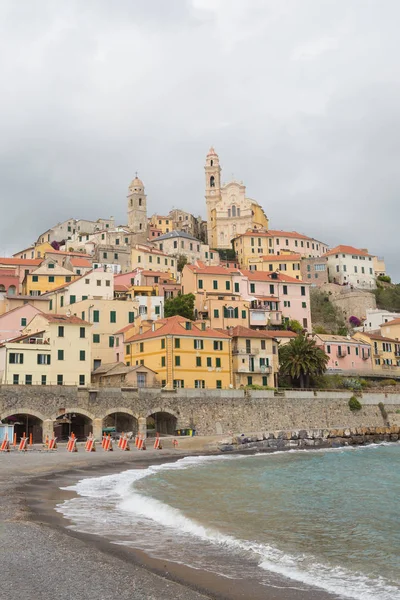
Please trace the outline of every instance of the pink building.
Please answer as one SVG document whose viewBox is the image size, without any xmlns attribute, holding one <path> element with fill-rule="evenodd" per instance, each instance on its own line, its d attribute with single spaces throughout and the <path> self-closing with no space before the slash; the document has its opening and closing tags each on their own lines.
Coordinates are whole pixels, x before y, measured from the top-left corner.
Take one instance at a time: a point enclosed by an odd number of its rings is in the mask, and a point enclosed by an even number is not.
<svg viewBox="0 0 400 600">
<path fill-rule="evenodd" d="M 252 271 L 241 269 L 241 277 L 234 277 L 235 281 L 239 279 L 239 287 L 242 298 L 250 301 L 250 327 L 262 326 L 265 319 L 262 315 L 263 311 L 270 311 L 270 325 L 280 325 L 283 320 L 297 320 L 304 329 L 311 330 L 311 320 L 309 284 L 281 273 L 273 272 Z"/>
<path fill-rule="evenodd" d="M 28 303 L 13 309 L 0 316 L 0 342 L 18 337 L 20 336 L 22 330 L 26 327 L 36 314 L 43 312 Z"/>
<path fill-rule="evenodd" d="M 11 269 L 1 268 L 0 271 L 0 294 L 14 295 L 18 294 L 19 290 L 19 279 L 16 273 L 15 269 Z"/>
<path fill-rule="evenodd" d="M 22 284 L 26 275 L 30 273 L 39 267 L 43 260 L 44 259 L 24 259 L 12 257 L 10 259 L 9 257 L 5 258 L 0 257 L 0 269 L 4 268 L 8 270 L 13 270 L 15 275 L 19 279 L 19 284 L 17 290 L 17 294 L 21 293 L 22 289 Z"/>
<path fill-rule="evenodd" d="M 347 373 L 360 374 L 372 371 L 372 360 L 370 352 L 370 345 L 357 339 L 351 337 L 327 334 L 315 334 L 315 340 L 317 344 L 329 357 L 329 362 L 327 366 L 328 371 L 340 373 L 343 372 Z"/>
</svg>

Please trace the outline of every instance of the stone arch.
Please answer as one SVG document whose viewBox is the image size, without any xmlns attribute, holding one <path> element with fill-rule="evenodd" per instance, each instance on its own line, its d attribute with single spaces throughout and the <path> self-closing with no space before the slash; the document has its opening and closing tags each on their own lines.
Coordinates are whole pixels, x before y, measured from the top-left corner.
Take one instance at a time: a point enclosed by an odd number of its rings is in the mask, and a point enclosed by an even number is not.
<svg viewBox="0 0 400 600">
<path fill-rule="evenodd" d="M 95 418 L 93 414 L 86 410 L 78 407 L 66 407 L 65 411 L 61 414 L 53 415 L 53 425 L 55 436 L 61 441 L 66 441 L 73 431 L 79 442 L 85 440 L 89 434 L 93 432 L 94 420 Z"/>
<path fill-rule="evenodd" d="M 33 443 L 42 443 L 43 437 L 43 426 L 45 418 L 40 412 L 26 408 L 22 408 L 15 411 L 10 411 L 3 414 L 2 419 L 9 420 L 10 423 L 14 424 L 14 432 L 18 440 L 23 437 L 24 432 L 28 438 L 32 436 Z M 16 420 L 12 418 L 16 416 Z"/>
<path fill-rule="evenodd" d="M 102 431 L 105 431 L 109 433 L 118 435 L 122 433 L 122 432 L 136 434 L 139 429 L 139 415 L 130 409 L 123 407 L 115 407 L 115 408 L 107 410 L 102 417 Z"/>
<path fill-rule="evenodd" d="M 30 408 L 24 407 L 23 407 L 16 410 L 9 409 L 8 412 L 5 408 L 2 412 L 0 418 L 2 420 L 12 415 L 14 415 L 25 414 L 30 415 L 42 421 L 42 422 L 46 420 L 46 416 L 39 412 Z"/>
<path fill-rule="evenodd" d="M 124 413 L 128 414 L 137 419 L 141 416 L 130 409 L 125 407 L 118 406 L 106 410 L 102 415 L 98 417 L 103 419 L 110 415 L 111 414 L 121 412 L 119 413 Z"/>
<path fill-rule="evenodd" d="M 82 408 L 78 407 L 66 407 L 64 411 L 63 410 L 63 414 L 76 413 L 82 414 L 92 421 L 96 418 L 94 414 Z M 53 421 L 62 416 L 61 414 L 57 414 L 53 413 L 50 417 Z"/>
<path fill-rule="evenodd" d="M 178 421 L 178 417 L 174 411 L 167 409 L 162 409 L 158 407 L 151 412 L 148 412 L 146 416 L 146 427 L 148 436 L 154 435 L 157 433 L 163 435 L 174 435 L 177 428 Z"/>
</svg>

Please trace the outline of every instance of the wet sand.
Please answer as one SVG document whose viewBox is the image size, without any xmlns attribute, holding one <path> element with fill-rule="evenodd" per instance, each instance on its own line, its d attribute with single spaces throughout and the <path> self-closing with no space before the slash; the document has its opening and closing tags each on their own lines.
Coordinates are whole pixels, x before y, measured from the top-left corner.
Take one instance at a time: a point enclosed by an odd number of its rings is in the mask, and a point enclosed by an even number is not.
<svg viewBox="0 0 400 600">
<path fill-rule="evenodd" d="M 0 597 L 16 600 L 27 594 L 28 599 L 61 600 L 77 597 L 89 600 L 108 598 L 131 599 L 198 600 L 208 598 L 224 600 L 332 600 L 335 596 L 316 589 L 311 589 L 296 582 L 272 576 L 270 586 L 262 586 L 245 579 L 231 579 L 163 560 L 153 559 L 141 551 L 112 544 L 112 532 L 107 532 L 109 539 L 68 530 L 68 521 L 54 510 L 55 505 L 74 494 L 59 488 L 68 486 L 85 477 L 105 475 L 131 468 L 145 468 L 150 464 L 176 460 L 188 454 L 187 450 L 140 451 L 86 454 L 81 447 L 77 454 L 69 454 L 61 447 L 53 454 L 34 449 L 25 455 L 15 452 L 0 455 L 0 569 L 3 575 Z M 199 454 L 200 439 L 195 448 Z"/>
</svg>

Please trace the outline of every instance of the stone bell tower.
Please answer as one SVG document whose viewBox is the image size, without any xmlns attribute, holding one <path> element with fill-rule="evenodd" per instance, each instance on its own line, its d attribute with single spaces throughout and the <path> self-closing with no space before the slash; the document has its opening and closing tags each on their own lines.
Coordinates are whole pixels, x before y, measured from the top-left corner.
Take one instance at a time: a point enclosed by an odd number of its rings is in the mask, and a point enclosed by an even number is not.
<svg viewBox="0 0 400 600">
<path fill-rule="evenodd" d="M 144 188 L 143 182 L 138 178 L 136 173 L 136 176 L 129 186 L 129 193 L 127 197 L 128 203 L 128 228 L 133 235 L 132 243 L 142 243 L 147 241 L 148 233 L 147 204 L 147 199 Z"/>
<path fill-rule="evenodd" d="M 207 212 L 207 233 L 208 243 L 212 248 L 217 246 L 214 234 L 216 225 L 215 221 L 215 215 L 213 215 L 213 210 L 217 208 L 217 206 L 221 199 L 221 169 L 218 156 L 213 147 L 211 147 L 206 157 L 205 172 L 205 193 Z"/>
</svg>

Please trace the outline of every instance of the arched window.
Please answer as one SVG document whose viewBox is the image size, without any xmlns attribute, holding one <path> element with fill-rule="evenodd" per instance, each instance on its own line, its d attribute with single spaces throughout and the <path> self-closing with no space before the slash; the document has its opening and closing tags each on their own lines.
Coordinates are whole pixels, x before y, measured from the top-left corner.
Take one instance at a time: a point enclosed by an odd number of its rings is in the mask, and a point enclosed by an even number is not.
<svg viewBox="0 0 400 600">
<path fill-rule="evenodd" d="M 143 199 L 139 198 L 139 206 L 142 206 L 142 200 Z"/>
<path fill-rule="evenodd" d="M 142 227 L 142 223 L 140 223 L 139 228 L 141 231 Z"/>
<path fill-rule="evenodd" d="M 237 216 L 240 217 L 240 209 L 238 206 L 237 211 Z"/>
<path fill-rule="evenodd" d="M 213 161 L 211 158 L 210 163 L 210 165 L 213 166 Z"/>
<path fill-rule="evenodd" d="M 234 308 L 230 306 L 231 307 L 226 307 L 226 311 L 225 316 L 227 318 L 234 318 L 235 314 Z"/>
<path fill-rule="evenodd" d="M 232 207 L 232 217 L 236 217 L 236 207 L 234 204 Z"/>
<path fill-rule="evenodd" d="M 0 284 L 0 293 L 3 292 L 7 291 L 5 290 L 5 286 L 2 284 Z"/>
<path fill-rule="evenodd" d="M 16 287 L 13 285 L 11 285 L 8 289 L 8 294 L 11 295 L 15 295 L 16 291 Z"/>
<path fill-rule="evenodd" d="M 210 187 L 215 187 L 215 177 L 212 175 L 210 178 Z"/>
</svg>

